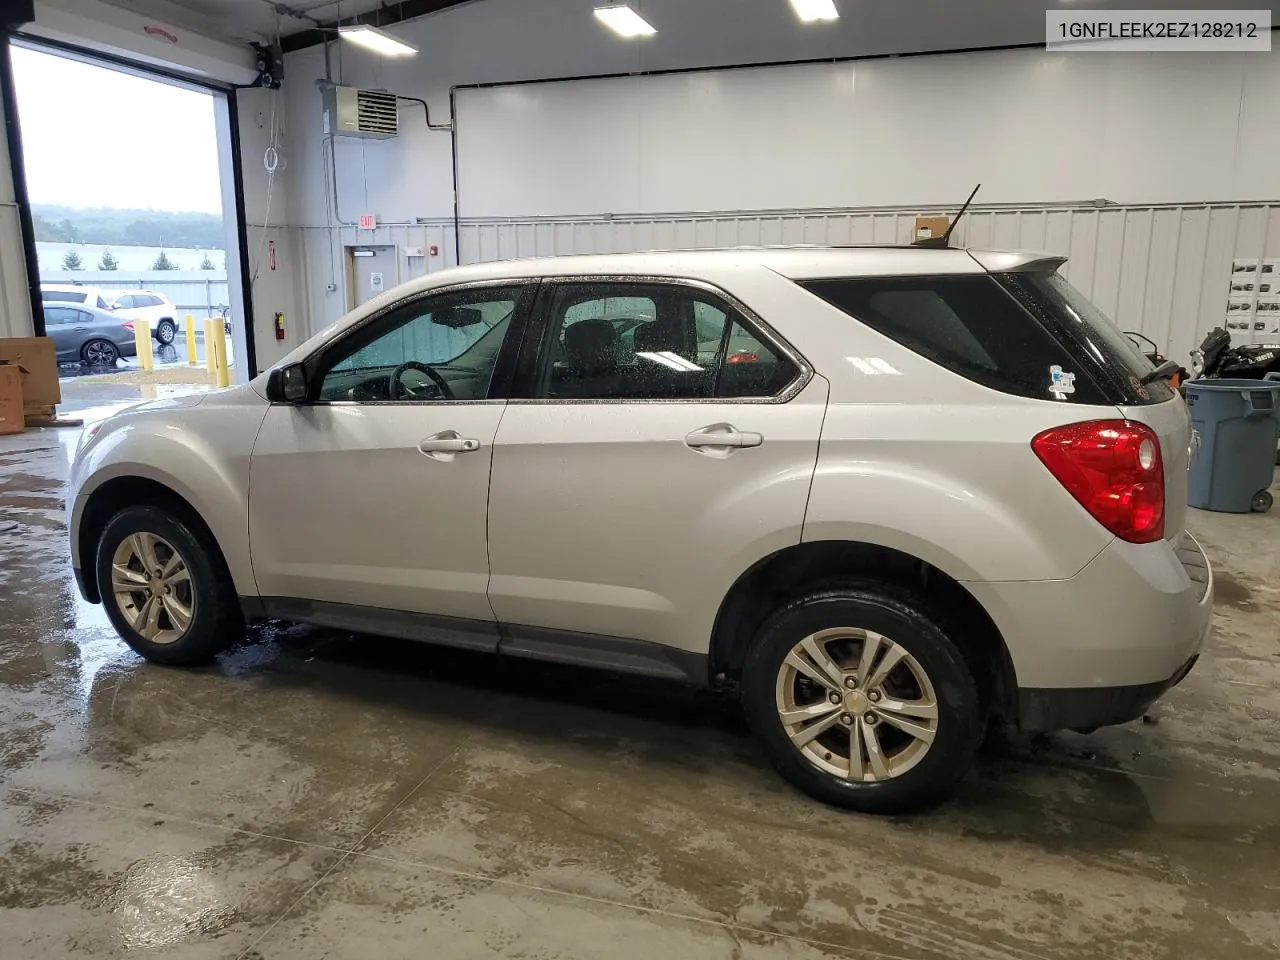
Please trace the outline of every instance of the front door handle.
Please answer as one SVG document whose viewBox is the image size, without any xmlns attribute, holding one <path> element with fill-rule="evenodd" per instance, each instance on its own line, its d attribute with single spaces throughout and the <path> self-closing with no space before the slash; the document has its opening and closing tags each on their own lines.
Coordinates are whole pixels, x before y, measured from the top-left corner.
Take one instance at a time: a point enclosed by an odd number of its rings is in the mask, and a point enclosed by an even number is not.
<svg viewBox="0 0 1280 960">
<path fill-rule="evenodd" d="M 445 460 L 452 460 L 455 454 L 475 451 L 480 448 L 480 440 L 464 437 L 454 430 L 445 430 L 423 439 L 418 446 L 419 451 L 425 455 L 434 459 Z"/>
<path fill-rule="evenodd" d="M 693 449 L 706 448 L 725 450 L 737 448 L 759 447 L 763 442 L 763 435 L 757 432 L 740 431 L 730 423 L 716 423 L 693 431 L 685 437 L 685 444 Z"/>
</svg>

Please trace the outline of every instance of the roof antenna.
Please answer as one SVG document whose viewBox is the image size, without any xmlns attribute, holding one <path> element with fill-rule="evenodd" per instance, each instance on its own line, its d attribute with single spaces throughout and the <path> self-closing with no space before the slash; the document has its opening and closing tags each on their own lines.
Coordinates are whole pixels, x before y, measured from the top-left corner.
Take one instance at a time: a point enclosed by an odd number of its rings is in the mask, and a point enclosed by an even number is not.
<svg viewBox="0 0 1280 960">
<path fill-rule="evenodd" d="M 960 219 L 964 215 L 981 186 L 980 182 L 975 187 L 950 223 L 942 236 L 921 238 L 914 241 L 912 245 L 930 248 L 945 248 L 949 246 L 949 239 Z"/>
</svg>

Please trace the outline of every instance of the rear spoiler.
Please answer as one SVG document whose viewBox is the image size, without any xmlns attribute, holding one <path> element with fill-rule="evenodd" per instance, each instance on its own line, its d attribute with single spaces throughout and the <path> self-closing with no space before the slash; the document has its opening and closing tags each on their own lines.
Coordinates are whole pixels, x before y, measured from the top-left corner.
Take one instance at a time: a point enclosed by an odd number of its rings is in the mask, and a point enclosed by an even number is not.
<svg viewBox="0 0 1280 960">
<path fill-rule="evenodd" d="M 976 250 L 966 250 L 970 257 L 987 272 L 1051 272 L 1057 269 L 1069 259 L 1065 256 L 1036 252 L 1003 252 Z"/>
</svg>

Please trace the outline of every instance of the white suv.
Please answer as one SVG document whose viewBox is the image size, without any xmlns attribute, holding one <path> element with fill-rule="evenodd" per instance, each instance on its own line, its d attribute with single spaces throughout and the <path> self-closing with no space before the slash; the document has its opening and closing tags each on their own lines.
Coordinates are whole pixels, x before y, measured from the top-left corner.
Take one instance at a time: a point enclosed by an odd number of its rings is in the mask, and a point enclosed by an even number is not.
<svg viewBox="0 0 1280 960">
<path fill-rule="evenodd" d="M 145 319 L 149 322 L 153 337 L 162 345 L 169 345 L 175 340 L 177 329 L 177 309 L 171 300 L 163 294 L 146 290 L 137 290 L 124 293 L 118 296 L 114 303 L 114 309 L 117 315 L 132 321 Z"/>
<path fill-rule="evenodd" d="M 1027 730 L 1084 729 L 1131 720 L 1190 670 L 1209 628 L 1213 588 L 1204 554 L 1184 529 L 1189 426 L 1185 404 L 1130 342 L 1060 277 L 1058 257 L 948 249 L 856 248 L 734 251 L 547 259 L 472 266 L 433 274 L 381 295 L 301 346 L 248 386 L 134 408 L 87 432 L 73 464 L 69 501 L 72 560 L 84 596 L 104 604 L 121 637 L 143 656 L 162 663 L 199 663 L 242 638 L 246 619 L 282 618 L 521 656 L 687 680 L 738 693 L 766 751 L 786 777 L 821 800 L 872 812 L 914 809 L 945 798 L 968 769 L 987 722 L 1000 719 Z"/>
<path fill-rule="evenodd" d="M 101 288 L 76 284 L 41 284 L 42 303 L 67 303 L 83 305 L 109 311 L 114 309 L 114 303 L 111 295 Z"/>
</svg>

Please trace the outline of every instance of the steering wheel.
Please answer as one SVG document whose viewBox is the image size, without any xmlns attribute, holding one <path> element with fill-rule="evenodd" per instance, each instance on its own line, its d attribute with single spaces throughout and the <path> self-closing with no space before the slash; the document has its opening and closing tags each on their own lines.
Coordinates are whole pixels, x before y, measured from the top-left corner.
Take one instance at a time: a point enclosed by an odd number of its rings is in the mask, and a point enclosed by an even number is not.
<svg viewBox="0 0 1280 960">
<path fill-rule="evenodd" d="M 412 369 L 423 374 L 435 384 L 439 391 L 442 399 L 451 400 L 455 398 L 446 380 L 436 371 L 430 367 L 418 361 L 408 361 L 396 367 L 389 376 L 389 392 L 392 400 L 409 399 L 421 399 L 416 392 L 402 383 L 401 378 L 402 374 L 408 370 Z"/>
</svg>

